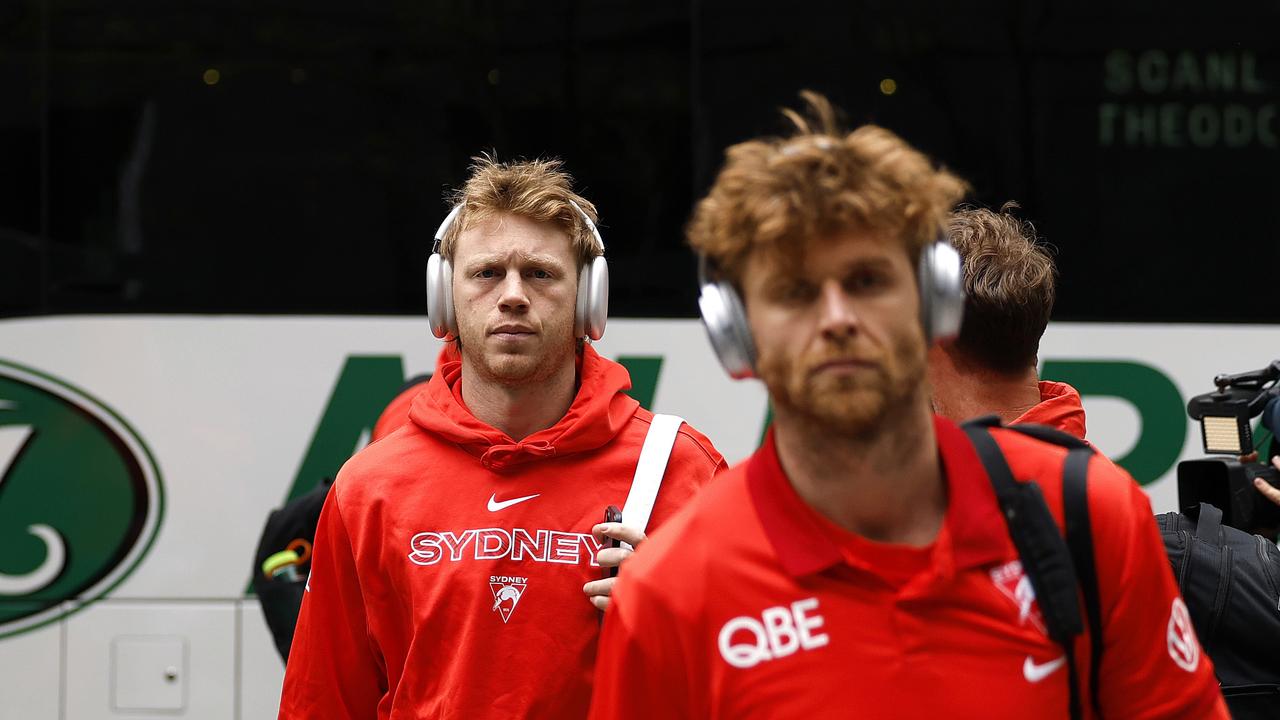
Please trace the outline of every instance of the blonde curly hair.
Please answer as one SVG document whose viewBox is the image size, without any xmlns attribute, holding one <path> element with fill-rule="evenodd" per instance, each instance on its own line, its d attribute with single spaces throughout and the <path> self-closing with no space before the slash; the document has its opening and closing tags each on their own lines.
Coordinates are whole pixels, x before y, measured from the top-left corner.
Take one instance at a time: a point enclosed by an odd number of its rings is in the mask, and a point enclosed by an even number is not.
<svg viewBox="0 0 1280 720">
<path fill-rule="evenodd" d="M 688 243 L 714 263 L 721 278 L 737 284 L 747 257 L 761 251 L 790 266 L 800 261 L 804 242 L 848 229 L 864 229 L 903 242 L 914 264 L 925 245 L 939 238 L 952 207 L 964 196 L 968 184 L 944 169 L 935 168 L 928 158 L 889 130 L 869 124 L 847 133 L 840 129 L 835 108 L 823 95 L 805 90 L 801 94 L 808 107 L 808 117 L 790 109 L 781 110 L 795 130 L 790 136 L 753 139 L 729 147 L 726 159 L 707 196 L 698 203 L 686 230 Z"/>
<path fill-rule="evenodd" d="M 579 212 L 572 207 L 575 203 L 595 223 L 598 217 L 595 206 L 572 189 L 573 179 L 563 168 L 563 162 L 556 158 L 499 162 L 490 154 L 486 153 L 472 158 L 469 177 L 462 188 L 452 193 L 449 199 L 452 206 L 462 204 L 462 210 L 441 240 L 440 254 L 451 261 L 461 233 L 490 217 L 504 213 L 520 216 L 536 222 L 552 224 L 569 235 L 579 268 L 604 253 L 604 249 Z"/>
</svg>

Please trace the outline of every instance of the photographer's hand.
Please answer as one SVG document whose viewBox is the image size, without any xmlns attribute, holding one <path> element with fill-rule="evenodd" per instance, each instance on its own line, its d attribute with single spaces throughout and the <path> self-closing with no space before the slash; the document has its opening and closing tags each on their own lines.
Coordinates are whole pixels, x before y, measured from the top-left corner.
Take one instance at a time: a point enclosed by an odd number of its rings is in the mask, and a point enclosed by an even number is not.
<svg viewBox="0 0 1280 720">
<path fill-rule="evenodd" d="M 1254 483 L 1256 489 L 1266 498 L 1276 505 L 1280 505 L 1280 489 L 1273 487 L 1262 478 L 1255 478 Z M 1280 455 L 1272 459 L 1272 465 L 1280 470 Z M 1256 459 L 1256 452 L 1253 457 Z"/>
</svg>

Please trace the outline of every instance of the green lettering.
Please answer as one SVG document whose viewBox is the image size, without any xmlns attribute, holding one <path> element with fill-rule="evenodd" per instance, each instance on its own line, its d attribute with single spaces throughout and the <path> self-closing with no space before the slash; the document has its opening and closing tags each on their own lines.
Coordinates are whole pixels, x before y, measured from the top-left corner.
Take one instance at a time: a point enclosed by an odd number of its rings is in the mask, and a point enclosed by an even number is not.
<svg viewBox="0 0 1280 720">
<path fill-rule="evenodd" d="M 335 384 L 324 412 L 318 422 L 310 443 L 285 499 L 287 503 L 316 488 L 323 479 L 335 477 L 342 465 L 351 457 L 362 434 L 371 431 L 378 417 L 405 381 L 402 359 L 398 356 L 348 356 Z M 253 595 L 251 583 L 246 590 L 246 595 Z"/>
<path fill-rule="evenodd" d="M 1266 463 L 1270 447 L 1267 442 L 1274 442 L 1272 433 L 1262 426 L 1260 419 L 1259 421 L 1253 424 L 1252 430 L 1254 447 L 1259 455 L 1259 462 Z"/>
<path fill-rule="evenodd" d="M 766 412 L 758 443 L 758 444 L 762 446 L 767 435 L 770 426 L 773 420 L 773 412 L 771 401 L 766 404 Z"/>
<path fill-rule="evenodd" d="M 1047 380 L 1066 382 L 1076 388 L 1082 396 L 1105 396 L 1119 398 L 1134 405 L 1142 422 L 1139 438 L 1133 449 L 1123 457 L 1113 459 L 1143 485 L 1154 482 L 1170 470 L 1181 453 L 1186 437 L 1188 419 L 1183 399 L 1177 387 L 1165 374 L 1150 365 L 1129 361 L 1075 360 L 1046 360 L 1040 375 Z"/>
<path fill-rule="evenodd" d="M 310 444 L 297 472 L 286 500 L 290 501 L 314 489 L 322 479 L 334 477 L 342 465 L 351 456 L 362 433 L 371 430 L 382 411 L 405 381 L 401 356 L 349 356 L 340 373 L 325 410 L 318 422 Z"/>
<path fill-rule="evenodd" d="M 616 361 L 625 367 L 630 375 L 632 384 L 628 394 L 639 402 L 642 407 L 651 410 L 664 357 L 658 356 L 621 356 Z"/>
</svg>

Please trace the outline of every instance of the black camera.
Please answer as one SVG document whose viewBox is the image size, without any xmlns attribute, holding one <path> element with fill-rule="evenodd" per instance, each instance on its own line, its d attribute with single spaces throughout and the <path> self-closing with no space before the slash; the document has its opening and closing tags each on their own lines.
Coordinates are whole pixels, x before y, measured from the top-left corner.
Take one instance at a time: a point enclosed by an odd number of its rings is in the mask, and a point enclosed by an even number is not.
<svg viewBox="0 0 1280 720">
<path fill-rule="evenodd" d="M 1273 535 L 1280 526 L 1280 508 L 1257 492 L 1253 480 L 1261 478 L 1274 487 L 1280 487 L 1280 473 L 1269 462 L 1280 450 L 1280 445 L 1274 437 L 1280 421 L 1280 361 L 1275 361 L 1261 370 L 1214 377 L 1217 391 L 1193 397 L 1188 404 L 1188 415 L 1200 423 L 1205 453 L 1238 456 L 1233 459 L 1207 458 L 1180 462 L 1177 467 L 1178 501 L 1180 512 L 1195 517 L 1201 502 L 1212 504 L 1222 510 L 1224 523 L 1251 533 Z M 1251 421 L 1262 414 L 1262 425 L 1274 435 L 1265 454 L 1255 447 Z M 1268 462 L 1240 462 L 1238 458 L 1256 452 Z"/>
</svg>

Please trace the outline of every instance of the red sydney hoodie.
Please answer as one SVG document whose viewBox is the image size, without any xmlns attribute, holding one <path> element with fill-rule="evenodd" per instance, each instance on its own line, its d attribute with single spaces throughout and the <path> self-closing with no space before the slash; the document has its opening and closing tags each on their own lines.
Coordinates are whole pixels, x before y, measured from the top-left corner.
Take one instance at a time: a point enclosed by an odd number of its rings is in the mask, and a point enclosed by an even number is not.
<svg viewBox="0 0 1280 720">
<path fill-rule="evenodd" d="M 623 506 L 652 416 L 623 392 L 631 386 L 627 370 L 586 346 L 582 355 L 577 396 L 565 416 L 554 426 L 517 441 L 476 419 L 461 400 L 461 362 L 445 363 L 412 403 L 409 423 L 357 454 L 342 468 L 319 521 L 310 576 L 287 667 L 279 714 L 281 719 L 428 718 L 585 718 L 601 616 L 581 592 L 584 583 L 602 577 L 590 528 L 602 520 L 606 505 Z M 648 528 L 658 527 L 725 464 L 706 437 L 684 424 L 679 432 Z"/>
</svg>

